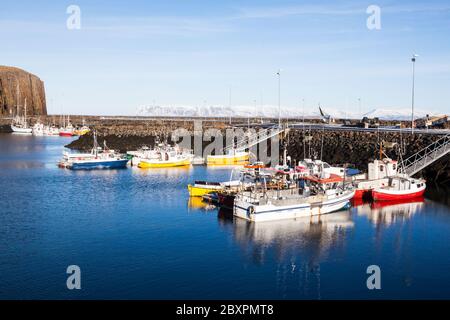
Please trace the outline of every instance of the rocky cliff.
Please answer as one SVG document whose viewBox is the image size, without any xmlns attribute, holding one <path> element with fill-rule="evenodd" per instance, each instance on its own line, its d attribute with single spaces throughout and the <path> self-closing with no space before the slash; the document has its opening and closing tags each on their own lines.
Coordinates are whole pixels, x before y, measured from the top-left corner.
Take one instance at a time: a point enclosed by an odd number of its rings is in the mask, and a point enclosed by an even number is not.
<svg viewBox="0 0 450 320">
<path fill-rule="evenodd" d="M 24 111 L 25 98 L 26 99 L 27 109 L 27 115 L 46 115 L 47 113 L 44 84 L 38 77 L 19 68 L 4 66 L 0 66 L 0 115 L 5 116 L 14 116 L 18 109 L 21 116 Z"/>
</svg>

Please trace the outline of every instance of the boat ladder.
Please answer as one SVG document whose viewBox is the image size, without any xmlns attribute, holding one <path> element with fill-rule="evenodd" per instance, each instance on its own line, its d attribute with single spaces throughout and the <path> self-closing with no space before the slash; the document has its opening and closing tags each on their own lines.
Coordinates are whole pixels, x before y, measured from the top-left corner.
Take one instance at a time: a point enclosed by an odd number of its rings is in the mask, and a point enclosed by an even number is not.
<svg viewBox="0 0 450 320">
<path fill-rule="evenodd" d="M 234 149 L 238 152 L 244 151 L 252 147 L 285 131 L 290 130 L 287 128 L 281 128 L 277 126 L 273 126 L 266 129 L 260 131 L 248 136 L 241 138 L 236 144 L 232 143 L 224 148 L 224 152 L 226 155 L 229 151 Z"/>
<path fill-rule="evenodd" d="M 416 153 L 409 157 L 403 161 L 403 165 L 399 168 L 399 172 L 407 174 L 411 176 L 415 174 L 442 157 L 449 153 L 450 153 L 450 134 L 447 134 Z"/>
</svg>

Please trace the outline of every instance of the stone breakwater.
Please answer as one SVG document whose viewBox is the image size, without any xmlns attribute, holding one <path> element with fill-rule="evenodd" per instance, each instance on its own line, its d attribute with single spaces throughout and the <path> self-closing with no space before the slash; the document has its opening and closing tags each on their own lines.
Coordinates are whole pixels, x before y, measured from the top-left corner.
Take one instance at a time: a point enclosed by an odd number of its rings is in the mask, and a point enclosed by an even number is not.
<svg viewBox="0 0 450 320">
<path fill-rule="evenodd" d="M 186 120 L 171 120 L 154 119 L 150 120 L 122 120 L 90 121 L 90 128 L 97 132 L 98 141 L 101 145 L 105 140 L 109 148 L 124 152 L 141 148 L 142 146 L 153 147 L 156 141 L 164 141 L 171 142 L 171 136 L 174 131 L 178 129 L 183 129 L 194 133 L 194 122 Z M 92 132 L 70 143 L 67 147 L 71 149 L 82 150 L 86 151 L 92 149 Z M 221 130 L 225 129 L 226 125 L 222 122 L 202 121 L 201 125 L 203 129 L 215 128 Z M 206 141 L 204 145 L 209 144 Z"/>
<path fill-rule="evenodd" d="M 383 140 L 388 147 L 384 148 L 385 154 L 393 159 L 400 159 L 400 155 L 405 159 L 441 137 L 436 135 L 402 133 L 331 131 L 292 129 L 288 134 L 284 143 L 280 142 L 281 149 L 285 145 L 292 160 L 297 161 L 306 157 L 311 158 L 322 159 L 331 164 L 348 164 L 363 171 L 367 171 L 367 163 L 379 157 L 379 142 Z M 127 120 L 111 122 L 100 122 L 94 126 L 98 133 L 98 140 L 100 144 L 105 140 L 110 148 L 123 152 L 137 149 L 144 145 L 152 147 L 156 141 L 171 141 L 171 133 L 178 128 L 184 128 L 193 133 L 194 126 L 192 121 L 153 120 L 149 121 L 138 121 L 131 123 Z M 430 182 L 446 185 L 450 185 L 450 156 L 447 155 L 417 174 L 422 176 Z M 92 135 L 86 135 L 73 142 L 66 147 L 82 150 L 89 150 L 92 146 Z M 206 121 L 202 123 L 203 129 L 215 128 L 223 131 L 228 127 L 226 123 Z M 211 141 L 203 141 L 203 148 L 208 145 Z"/>
</svg>

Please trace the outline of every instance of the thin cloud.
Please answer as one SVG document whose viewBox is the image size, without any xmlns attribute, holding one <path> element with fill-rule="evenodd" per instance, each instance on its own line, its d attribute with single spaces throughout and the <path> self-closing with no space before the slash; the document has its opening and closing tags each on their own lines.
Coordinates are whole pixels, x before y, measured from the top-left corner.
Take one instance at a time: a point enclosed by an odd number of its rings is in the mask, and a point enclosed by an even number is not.
<svg viewBox="0 0 450 320">
<path fill-rule="evenodd" d="M 290 16 L 309 15 L 327 15 L 338 16 L 349 15 L 366 14 L 367 5 L 361 4 L 352 4 L 350 5 L 312 5 L 278 6 L 266 6 L 244 7 L 238 8 L 238 15 L 234 18 L 247 19 L 276 18 L 281 18 Z M 397 5 L 387 5 L 379 4 L 383 14 L 384 13 L 396 14 L 401 13 L 440 13 L 450 11 L 450 4 L 425 4 Z"/>
</svg>

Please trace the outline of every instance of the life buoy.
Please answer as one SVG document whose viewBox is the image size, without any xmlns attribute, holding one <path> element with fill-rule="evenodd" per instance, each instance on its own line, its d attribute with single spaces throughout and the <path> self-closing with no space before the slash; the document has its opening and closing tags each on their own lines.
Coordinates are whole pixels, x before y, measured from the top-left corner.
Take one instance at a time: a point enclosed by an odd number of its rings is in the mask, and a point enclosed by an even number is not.
<svg viewBox="0 0 450 320">
<path fill-rule="evenodd" d="M 250 217 L 250 215 L 254 214 L 254 206 L 249 206 L 247 209 L 247 216 Z"/>
</svg>

